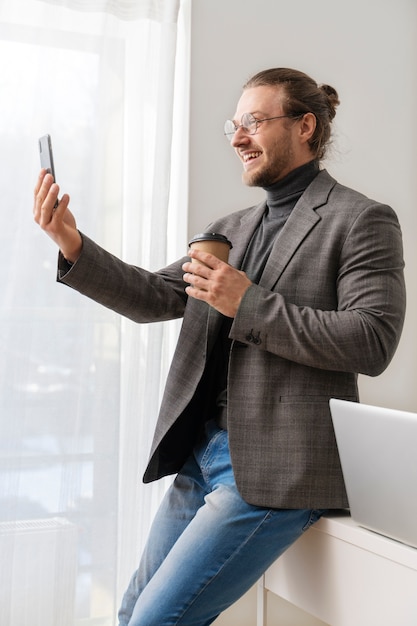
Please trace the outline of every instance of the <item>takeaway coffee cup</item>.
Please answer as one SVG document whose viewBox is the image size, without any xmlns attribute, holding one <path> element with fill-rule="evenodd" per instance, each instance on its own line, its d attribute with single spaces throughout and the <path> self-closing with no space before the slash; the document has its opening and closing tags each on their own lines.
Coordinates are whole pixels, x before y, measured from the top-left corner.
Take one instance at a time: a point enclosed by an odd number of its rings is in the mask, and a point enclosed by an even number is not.
<svg viewBox="0 0 417 626">
<path fill-rule="evenodd" d="M 193 237 L 189 243 L 189 247 L 213 254 L 214 256 L 227 263 L 229 256 L 229 252 L 232 247 L 231 243 L 223 234 L 206 232 L 207 233 L 200 233 Z M 200 262 L 192 258 L 192 262 Z"/>
</svg>

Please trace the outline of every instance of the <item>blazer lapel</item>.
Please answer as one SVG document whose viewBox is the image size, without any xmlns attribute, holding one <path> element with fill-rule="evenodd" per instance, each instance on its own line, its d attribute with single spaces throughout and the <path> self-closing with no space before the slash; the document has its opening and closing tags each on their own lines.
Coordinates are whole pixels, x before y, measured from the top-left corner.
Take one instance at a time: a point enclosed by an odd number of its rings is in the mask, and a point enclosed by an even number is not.
<svg viewBox="0 0 417 626">
<path fill-rule="evenodd" d="M 321 219 L 320 215 L 316 212 L 317 208 L 327 203 L 329 194 L 336 181 L 329 176 L 324 169 L 312 182 L 296 204 L 285 225 L 275 241 L 261 278 L 259 284 L 268 289 L 272 290 L 290 260 L 307 235 Z"/>
<path fill-rule="evenodd" d="M 233 241 L 233 247 L 230 252 L 229 261 L 230 265 L 236 268 L 240 268 L 245 254 L 250 241 L 263 216 L 266 206 L 266 202 L 264 201 L 256 205 L 241 218 L 240 225 L 233 233 L 228 233 L 228 235 Z M 207 325 L 207 332 L 208 348 L 210 348 L 210 341 L 214 341 L 223 319 L 224 319 L 221 313 L 209 306 Z"/>
<path fill-rule="evenodd" d="M 308 187 L 297 203 L 280 234 L 276 239 L 259 284 L 268 289 L 272 290 L 293 255 L 306 236 L 321 218 L 316 211 L 320 206 L 327 203 L 329 194 L 336 181 L 328 174 L 326 170 L 322 170 Z M 244 213 L 240 221 L 240 225 L 235 231 L 226 233 L 233 242 L 233 247 L 230 253 L 229 264 L 236 268 L 240 268 L 249 243 L 263 216 L 266 206 L 266 200 Z M 207 334 L 208 342 L 217 335 L 223 316 L 213 308 L 209 306 L 207 321 Z"/>
<path fill-rule="evenodd" d="M 261 220 L 266 208 L 266 201 L 263 201 L 244 214 L 240 222 L 240 226 L 234 234 L 233 232 L 233 247 L 230 253 L 229 264 L 236 268 L 240 269 L 242 263 L 250 241 Z"/>
</svg>

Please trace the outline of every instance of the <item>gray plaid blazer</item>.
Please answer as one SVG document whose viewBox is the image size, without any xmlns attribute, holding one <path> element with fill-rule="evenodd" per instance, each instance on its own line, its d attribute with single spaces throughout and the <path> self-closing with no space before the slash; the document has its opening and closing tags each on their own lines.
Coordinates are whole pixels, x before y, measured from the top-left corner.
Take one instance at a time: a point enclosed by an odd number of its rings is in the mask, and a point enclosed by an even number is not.
<svg viewBox="0 0 417 626">
<path fill-rule="evenodd" d="M 401 229 L 393 209 L 337 183 L 324 169 L 305 190 L 276 240 L 260 281 L 247 290 L 230 330 L 231 346 L 228 381 L 228 426 L 232 464 L 238 489 L 245 500 L 255 505 L 277 508 L 341 508 L 348 504 L 329 408 L 329 399 L 333 397 L 358 401 L 357 373 L 376 376 L 388 366 L 399 341 L 405 315 L 405 294 Z M 181 266 L 186 257 L 155 273 L 126 264 L 83 236 L 83 251 L 78 261 L 69 270 L 63 259 L 59 260 L 58 279 L 104 305 L 137 322 L 151 322 L 183 317 L 182 327 L 166 384 L 144 481 L 149 482 L 178 471 L 191 451 L 206 413 L 207 395 L 206 365 L 222 322 L 222 316 L 208 304 L 186 297 Z M 210 230 L 224 233 L 233 243 L 229 264 L 239 268 L 249 242 L 263 215 L 265 202 L 255 207 L 234 213 L 211 224 Z"/>
</svg>

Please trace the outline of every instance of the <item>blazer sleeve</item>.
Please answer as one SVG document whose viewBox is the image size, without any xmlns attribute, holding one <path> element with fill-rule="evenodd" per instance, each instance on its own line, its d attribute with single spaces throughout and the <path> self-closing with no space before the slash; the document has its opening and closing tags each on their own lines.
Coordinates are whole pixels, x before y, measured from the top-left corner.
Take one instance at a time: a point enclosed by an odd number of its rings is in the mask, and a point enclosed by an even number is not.
<svg viewBox="0 0 417 626">
<path fill-rule="evenodd" d="M 150 272 L 141 268 L 124 262 L 102 248 L 82 233 L 83 243 L 82 251 L 78 260 L 72 265 L 68 264 L 60 252 L 58 262 L 57 281 L 71 287 L 102 305 L 136 322 L 145 323 L 179 318 L 183 316 L 187 298 L 185 291 L 186 284 L 182 279 L 183 272 L 181 267 L 186 257 L 157 272 Z"/>
<path fill-rule="evenodd" d="M 390 207 L 371 202 L 352 218 L 331 219 L 328 227 L 325 218 L 298 249 L 272 291 L 259 285 L 253 285 L 246 291 L 231 329 L 231 338 L 297 363 L 321 369 L 359 373 L 375 376 L 380 374 L 388 365 L 393 356 L 399 341 L 404 321 L 406 298 L 403 271 L 404 266 L 401 231 L 396 215 Z"/>
</svg>

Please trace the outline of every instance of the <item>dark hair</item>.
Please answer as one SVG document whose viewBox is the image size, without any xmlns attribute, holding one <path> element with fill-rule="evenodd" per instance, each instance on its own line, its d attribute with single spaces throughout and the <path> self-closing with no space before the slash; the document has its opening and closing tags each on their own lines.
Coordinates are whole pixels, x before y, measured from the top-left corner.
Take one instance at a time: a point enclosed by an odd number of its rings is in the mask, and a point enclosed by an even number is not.
<svg viewBox="0 0 417 626">
<path fill-rule="evenodd" d="M 246 82 L 243 89 L 270 85 L 283 87 L 285 96 L 283 102 L 283 109 L 285 114 L 310 112 L 314 114 L 317 121 L 315 131 L 309 142 L 310 148 L 316 159 L 323 159 L 330 140 L 331 130 L 331 123 L 336 113 L 336 107 L 340 104 L 338 94 L 334 88 L 326 84 L 319 85 L 308 75 L 300 71 L 287 68 L 272 68 L 256 74 Z"/>
</svg>

